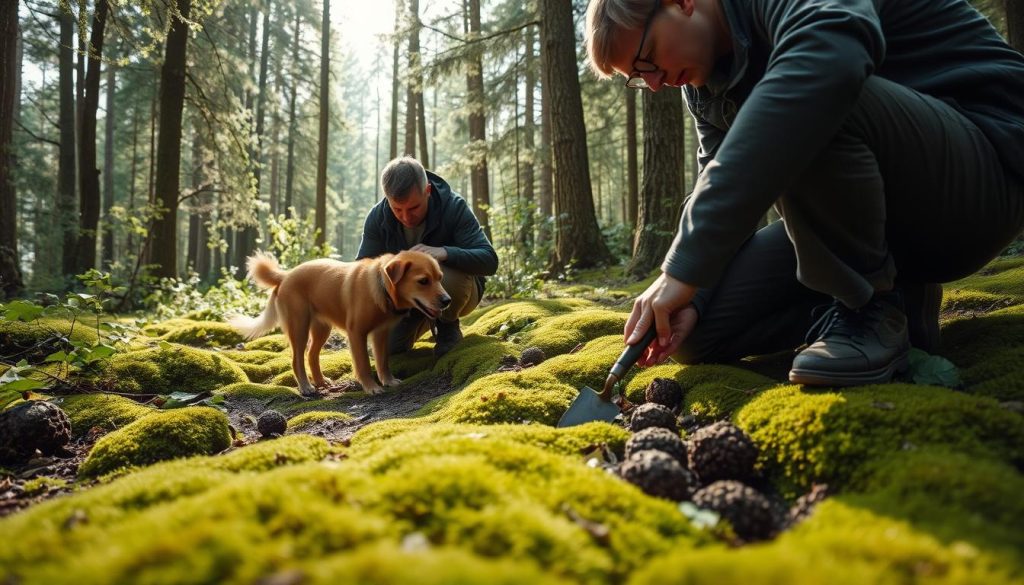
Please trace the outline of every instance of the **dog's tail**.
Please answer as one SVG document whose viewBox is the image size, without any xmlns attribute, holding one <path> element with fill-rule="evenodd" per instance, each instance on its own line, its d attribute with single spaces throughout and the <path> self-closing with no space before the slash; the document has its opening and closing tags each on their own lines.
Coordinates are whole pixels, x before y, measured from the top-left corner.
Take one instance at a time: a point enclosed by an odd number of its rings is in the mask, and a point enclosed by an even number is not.
<svg viewBox="0 0 1024 585">
<path fill-rule="evenodd" d="M 276 259 L 271 255 L 261 251 L 257 251 L 254 255 L 249 257 L 247 261 L 248 276 L 257 284 L 265 288 L 276 288 L 284 279 L 286 272 L 281 269 Z"/>
<path fill-rule="evenodd" d="M 263 252 L 258 252 L 247 260 L 248 276 L 259 285 L 268 288 L 274 288 L 269 301 L 263 312 L 255 318 L 240 314 L 231 314 L 225 315 L 227 322 L 242 334 L 247 339 L 252 339 L 264 335 L 278 325 L 279 321 L 276 304 L 277 296 L 276 288 L 283 280 L 286 273 L 280 267 L 273 257 Z"/>
</svg>

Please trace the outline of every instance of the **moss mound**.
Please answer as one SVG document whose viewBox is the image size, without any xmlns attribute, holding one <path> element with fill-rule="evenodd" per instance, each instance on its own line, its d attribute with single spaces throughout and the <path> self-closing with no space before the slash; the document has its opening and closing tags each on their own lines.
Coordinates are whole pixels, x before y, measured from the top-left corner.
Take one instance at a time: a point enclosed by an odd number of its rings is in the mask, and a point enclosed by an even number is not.
<svg viewBox="0 0 1024 585">
<path fill-rule="evenodd" d="M 188 456 L 217 453 L 227 448 L 231 440 L 227 417 L 216 409 L 200 407 L 190 407 L 177 410 L 165 411 L 151 414 L 103 437 L 96 444 L 79 470 L 79 474 L 84 477 L 94 477 L 127 467 L 148 465 L 160 461 Z"/>
<path fill-rule="evenodd" d="M 164 394 L 176 391 L 182 391 L 196 393 L 212 391 L 221 386 L 249 380 L 237 364 L 215 353 L 185 346 L 170 344 L 163 347 L 115 355 L 110 361 L 102 377 L 120 391 L 133 393 Z"/>
<path fill-rule="evenodd" d="M 200 321 L 173 328 L 164 335 L 163 339 L 170 342 L 202 347 L 232 347 L 244 341 L 244 337 L 230 325 L 224 322 L 206 321 Z"/>
<path fill-rule="evenodd" d="M 302 400 L 296 389 L 287 386 L 241 382 L 222 387 L 214 393 L 221 395 L 227 400 L 254 400 L 268 404 L 287 403 Z"/>
<path fill-rule="evenodd" d="M 620 352 L 622 345 L 622 334 L 626 320 L 626 314 L 605 309 L 585 309 L 541 320 L 537 326 L 521 334 L 521 343 L 527 346 L 538 346 L 549 356 L 568 352 L 581 343 L 585 343 L 601 336 L 619 336 Z"/>
<path fill-rule="evenodd" d="M 498 367 L 503 357 L 508 356 L 518 357 L 520 349 L 509 343 L 503 342 L 493 337 L 476 334 L 469 334 L 454 348 L 437 361 L 432 371 L 438 375 L 447 375 L 451 377 L 453 385 L 458 386 L 469 383 L 495 371 Z"/>
<path fill-rule="evenodd" d="M 91 428 L 98 427 L 107 430 L 116 430 L 156 411 L 153 407 L 143 405 L 131 399 L 120 396 L 105 394 L 81 394 L 58 397 L 51 400 L 65 411 L 71 420 L 73 436 L 77 437 L 85 435 Z"/>
<path fill-rule="evenodd" d="M 805 492 L 815 483 L 846 485 L 867 463 L 901 450 L 939 446 L 974 456 L 987 456 L 1019 466 L 1024 465 L 1024 426 L 1019 415 L 1005 410 L 995 401 L 935 387 L 891 384 L 848 389 L 842 392 L 810 391 L 794 386 L 779 387 L 762 393 L 737 412 L 734 420 L 753 440 L 760 450 L 759 464 L 791 492 Z"/>
<path fill-rule="evenodd" d="M 346 422 L 352 419 L 352 416 L 346 413 L 337 411 L 308 411 L 295 416 L 288 420 L 287 424 L 288 430 L 293 430 L 301 428 L 305 426 L 313 425 L 329 421 Z"/>
<path fill-rule="evenodd" d="M 282 352 L 289 349 L 289 343 L 286 336 L 282 334 L 272 334 L 249 341 L 245 343 L 245 350 L 253 350 L 277 352 Z"/>
<path fill-rule="evenodd" d="M 527 370 L 519 373 L 500 373 L 481 378 L 458 393 L 432 416 L 433 421 L 485 424 L 535 422 L 550 425 L 556 423 L 577 393 L 576 389 L 545 373 Z"/>
</svg>

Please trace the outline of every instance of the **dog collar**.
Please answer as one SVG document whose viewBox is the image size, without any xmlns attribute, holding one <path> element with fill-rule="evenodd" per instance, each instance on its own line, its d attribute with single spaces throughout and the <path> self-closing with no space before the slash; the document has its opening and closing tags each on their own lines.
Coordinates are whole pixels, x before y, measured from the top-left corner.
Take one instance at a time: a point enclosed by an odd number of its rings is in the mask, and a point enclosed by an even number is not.
<svg viewBox="0 0 1024 585">
<path fill-rule="evenodd" d="M 410 314 L 411 309 L 405 309 L 401 310 L 397 309 L 389 293 L 382 277 L 379 280 L 388 310 L 392 315 L 403 316 Z"/>
</svg>

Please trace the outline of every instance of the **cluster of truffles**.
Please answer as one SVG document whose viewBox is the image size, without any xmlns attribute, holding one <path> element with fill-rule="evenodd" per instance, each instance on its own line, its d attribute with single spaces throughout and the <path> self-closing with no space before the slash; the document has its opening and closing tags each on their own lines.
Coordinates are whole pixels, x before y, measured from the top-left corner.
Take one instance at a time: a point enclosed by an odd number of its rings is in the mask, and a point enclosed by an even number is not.
<svg viewBox="0 0 1024 585">
<path fill-rule="evenodd" d="M 676 501 L 691 501 L 699 507 L 715 511 L 731 525 L 737 537 L 745 542 L 767 539 L 775 534 L 784 521 L 777 505 L 749 484 L 756 479 L 755 466 L 758 453 L 753 441 L 740 429 L 728 421 L 722 421 L 697 429 L 684 441 L 680 436 L 677 416 L 682 405 L 683 393 L 678 383 L 670 379 L 654 379 L 645 392 L 647 402 L 636 407 L 629 418 L 629 427 L 633 434 L 626 443 L 624 460 L 619 467 L 619 475 L 650 495 Z"/>
</svg>

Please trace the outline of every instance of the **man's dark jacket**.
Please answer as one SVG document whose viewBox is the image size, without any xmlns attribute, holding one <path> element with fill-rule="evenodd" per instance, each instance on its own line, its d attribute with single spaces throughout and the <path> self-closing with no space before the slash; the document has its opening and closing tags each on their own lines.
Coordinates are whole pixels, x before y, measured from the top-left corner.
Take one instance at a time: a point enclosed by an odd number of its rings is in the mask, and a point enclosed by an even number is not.
<svg viewBox="0 0 1024 585">
<path fill-rule="evenodd" d="M 498 257 L 476 218 L 463 198 L 454 192 L 444 179 L 428 171 L 427 177 L 431 190 L 421 243 L 428 246 L 445 248 L 448 257 L 442 264 L 476 277 L 478 292 L 483 295 L 485 276 L 493 275 L 498 269 Z M 382 198 L 367 214 L 356 259 L 372 257 L 387 253 L 396 253 L 413 247 L 406 242 L 402 227 L 389 206 L 386 198 Z"/>
<path fill-rule="evenodd" d="M 730 260 L 772 204 L 830 142 L 852 110 L 866 79 L 873 74 L 942 100 L 971 120 L 989 138 L 1007 171 L 1024 179 L 1024 56 L 1007 45 L 988 21 L 965 0 L 720 0 L 733 37 L 734 55 L 720 62 L 704 88 L 684 87 L 687 102 L 698 128 L 700 177 L 684 208 L 679 230 L 662 266 L 663 272 L 697 287 L 714 286 Z"/>
</svg>

